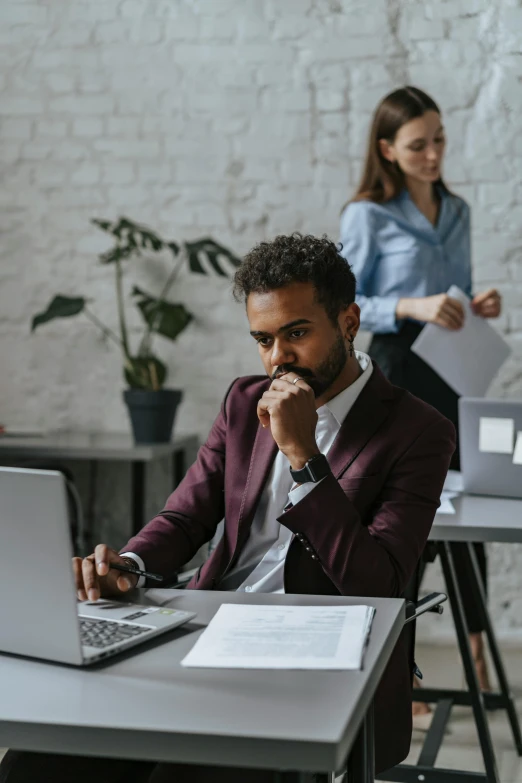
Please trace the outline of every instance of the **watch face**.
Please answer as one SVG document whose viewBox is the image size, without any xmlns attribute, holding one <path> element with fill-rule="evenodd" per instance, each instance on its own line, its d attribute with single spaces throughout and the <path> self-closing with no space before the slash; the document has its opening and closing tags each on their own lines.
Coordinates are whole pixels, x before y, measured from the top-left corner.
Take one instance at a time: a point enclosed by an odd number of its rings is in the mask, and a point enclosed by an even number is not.
<svg viewBox="0 0 522 783">
<path fill-rule="evenodd" d="M 312 480 L 316 482 L 325 477 L 330 471 L 329 464 L 325 456 L 321 454 L 316 456 L 309 461 L 308 466 L 313 478 Z"/>
</svg>

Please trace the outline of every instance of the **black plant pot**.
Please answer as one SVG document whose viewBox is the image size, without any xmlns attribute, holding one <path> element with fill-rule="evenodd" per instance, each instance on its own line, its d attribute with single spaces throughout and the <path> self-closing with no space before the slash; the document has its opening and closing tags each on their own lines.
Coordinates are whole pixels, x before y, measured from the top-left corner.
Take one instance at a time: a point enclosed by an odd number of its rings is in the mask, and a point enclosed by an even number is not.
<svg viewBox="0 0 522 783">
<path fill-rule="evenodd" d="M 127 405 L 131 422 L 135 443 L 164 443 L 170 441 L 177 408 L 182 399 L 182 390 L 164 389 L 156 391 L 137 389 L 128 389 L 123 392 L 124 401 Z"/>
</svg>

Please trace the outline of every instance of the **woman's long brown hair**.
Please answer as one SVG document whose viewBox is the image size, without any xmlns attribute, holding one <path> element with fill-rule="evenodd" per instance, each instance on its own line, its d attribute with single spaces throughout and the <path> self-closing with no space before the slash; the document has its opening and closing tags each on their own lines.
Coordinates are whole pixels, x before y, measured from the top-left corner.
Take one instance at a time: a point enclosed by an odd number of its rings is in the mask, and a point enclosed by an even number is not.
<svg viewBox="0 0 522 783">
<path fill-rule="evenodd" d="M 405 187 L 405 177 L 398 165 L 385 159 L 380 150 L 379 139 L 385 139 L 392 143 L 399 129 L 405 124 L 431 110 L 441 114 L 439 107 L 432 98 L 418 88 L 407 86 L 396 90 L 382 99 L 374 114 L 369 139 L 363 173 L 359 186 L 351 201 L 368 200 L 378 203 L 386 202 L 400 194 Z M 436 184 L 443 188 L 445 192 L 450 192 L 441 177 Z"/>
</svg>

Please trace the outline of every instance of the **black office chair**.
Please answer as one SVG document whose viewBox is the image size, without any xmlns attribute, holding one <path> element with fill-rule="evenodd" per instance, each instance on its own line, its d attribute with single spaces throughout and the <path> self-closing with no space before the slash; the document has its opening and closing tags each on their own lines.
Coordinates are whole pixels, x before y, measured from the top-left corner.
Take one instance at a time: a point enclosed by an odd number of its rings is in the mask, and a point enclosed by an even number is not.
<svg viewBox="0 0 522 783">
<path fill-rule="evenodd" d="M 443 593 L 433 592 L 421 599 L 416 601 L 406 599 L 405 624 L 410 635 L 407 641 L 410 651 L 411 671 L 423 677 L 414 660 L 415 640 L 415 631 L 416 621 L 423 613 L 432 612 L 442 615 L 443 611 L 442 605 L 447 599 L 447 595 Z M 367 779 L 379 779 L 388 780 L 385 772 L 376 777 L 373 768 L 372 759 L 365 757 L 352 760 L 350 774 L 345 773 L 340 779 L 344 783 L 358 783 L 362 776 L 362 771 L 366 771 Z M 338 773 L 328 773 L 330 774 L 316 777 L 317 783 L 333 783 L 338 779 Z"/>
<path fill-rule="evenodd" d="M 407 601 L 406 606 L 406 617 L 405 624 L 408 624 L 416 620 L 418 617 L 427 612 L 442 614 L 444 610 L 442 605 L 447 599 L 447 595 L 443 593 L 433 592 L 417 602 Z"/>
</svg>

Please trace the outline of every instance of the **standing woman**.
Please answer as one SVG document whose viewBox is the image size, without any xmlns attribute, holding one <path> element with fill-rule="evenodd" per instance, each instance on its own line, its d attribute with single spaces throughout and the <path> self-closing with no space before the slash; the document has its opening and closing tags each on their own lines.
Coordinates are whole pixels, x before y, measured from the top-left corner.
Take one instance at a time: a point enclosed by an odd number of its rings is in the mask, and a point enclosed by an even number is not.
<svg viewBox="0 0 522 783">
<path fill-rule="evenodd" d="M 434 323 L 451 331 L 460 330 L 464 321 L 464 310 L 460 302 L 445 294 L 453 283 L 471 297 L 472 289 L 470 254 L 470 213 L 467 203 L 449 191 L 442 177 L 442 164 L 445 148 L 445 139 L 441 113 L 436 103 L 421 90 L 409 86 L 397 90 L 385 97 L 377 107 L 372 124 L 362 179 L 356 194 L 343 211 L 341 221 L 342 254 L 351 265 L 357 280 L 357 301 L 361 308 L 361 328 L 374 333 L 369 353 L 392 383 L 405 388 L 437 409 L 453 422 L 458 432 L 458 395 L 424 362 L 409 349 L 426 323 Z M 469 592 L 466 568 L 459 558 L 456 563 L 470 634 L 470 640 L 480 685 L 485 691 L 490 689 L 482 639 L 483 624 Z M 491 289 L 474 295 L 471 302 L 474 313 L 486 318 L 496 318 L 501 312 L 501 300 L 497 290 Z M 486 585 L 486 559 L 483 545 L 476 545 L 483 578 Z M 459 470 L 458 445 L 450 468 Z M 417 714 L 428 710 L 419 704 Z"/>
</svg>

